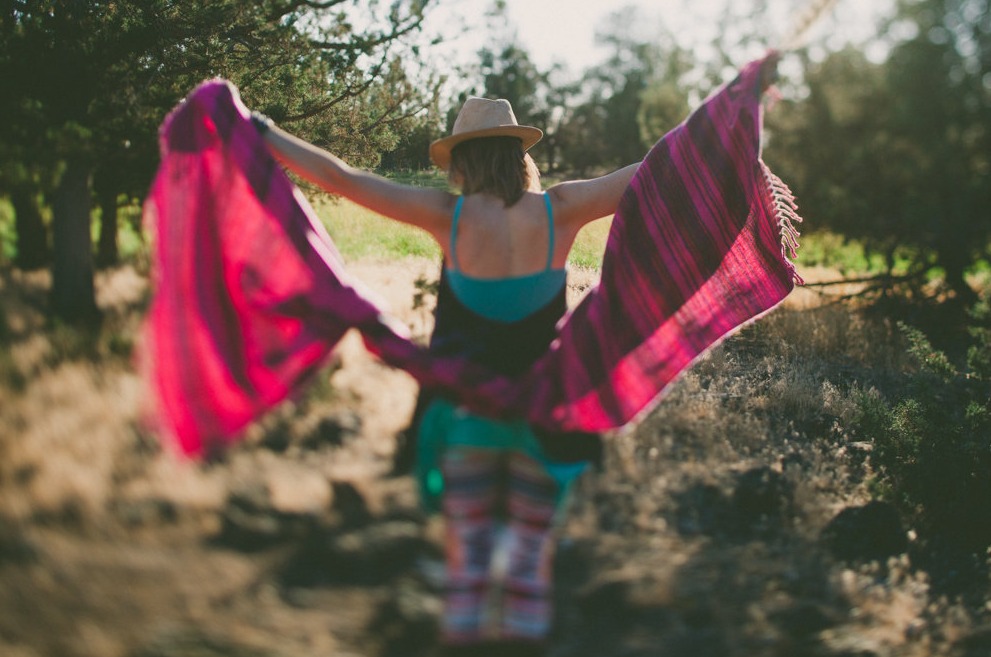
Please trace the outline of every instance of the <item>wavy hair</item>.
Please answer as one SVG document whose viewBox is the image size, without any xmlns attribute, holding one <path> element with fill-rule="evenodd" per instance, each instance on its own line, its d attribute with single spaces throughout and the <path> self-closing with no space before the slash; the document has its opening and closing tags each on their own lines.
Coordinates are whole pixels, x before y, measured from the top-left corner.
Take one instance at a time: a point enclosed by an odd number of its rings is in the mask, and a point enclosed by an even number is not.
<svg viewBox="0 0 991 657">
<path fill-rule="evenodd" d="M 451 152 L 451 162 L 449 170 L 449 180 L 460 187 L 463 194 L 487 193 L 502 199 L 507 208 L 516 203 L 526 191 L 539 190 L 539 173 L 533 160 L 523 149 L 521 139 L 514 137 L 498 136 L 469 139 L 455 146 Z"/>
</svg>

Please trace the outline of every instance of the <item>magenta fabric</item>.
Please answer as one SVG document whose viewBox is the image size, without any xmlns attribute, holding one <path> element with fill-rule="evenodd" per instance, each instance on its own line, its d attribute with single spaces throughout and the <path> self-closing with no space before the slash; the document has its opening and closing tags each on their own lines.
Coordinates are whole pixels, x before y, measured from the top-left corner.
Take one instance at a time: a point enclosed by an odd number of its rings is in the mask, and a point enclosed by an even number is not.
<svg viewBox="0 0 991 657">
<path fill-rule="evenodd" d="M 269 154 L 232 85 L 220 79 L 202 84 L 166 118 L 160 133 L 162 162 L 145 204 L 145 219 L 154 237 L 154 297 L 145 325 L 142 368 L 149 387 L 154 425 L 187 455 L 208 456 L 230 443 L 245 426 L 308 384 L 348 328 L 359 330 L 369 351 L 476 412 L 499 417 L 521 417 L 548 430 L 597 432 L 622 427 L 653 407 L 676 376 L 725 335 L 780 303 L 799 279 L 785 252 L 797 246 L 791 222 L 798 219 L 790 193 L 760 160 L 761 104 L 756 60 L 651 149 L 621 201 L 610 232 L 600 283 L 561 324 L 559 338 L 529 372 L 511 381 L 463 358 L 439 358 L 410 341 L 402 328 L 391 322 L 348 274 L 330 238 L 303 197 Z"/>
</svg>

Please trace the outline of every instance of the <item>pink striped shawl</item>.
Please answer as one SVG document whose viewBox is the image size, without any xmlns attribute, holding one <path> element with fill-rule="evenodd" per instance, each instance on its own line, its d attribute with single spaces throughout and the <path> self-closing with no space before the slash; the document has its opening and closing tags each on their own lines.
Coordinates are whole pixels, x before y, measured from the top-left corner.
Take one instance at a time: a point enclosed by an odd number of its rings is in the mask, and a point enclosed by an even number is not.
<svg viewBox="0 0 991 657">
<path fill-rule="evenodd" d="M 599 432 L 624 426 L 652 408 L 670 383 L 708 348 L 743 324 L 775 307 L 800 280 L 786 255 L 794 257 L 796 213 L 791 194 L 760 160 L 761 105 L 758 77 L 761 61 L 754 61 L 651 149 L 620 202 L 610 231 L 599 285 L 561 322 L 559 338 L 529 372 L 511 381 L 462 358 L 438 358 L 411 342 L 346 272 L 339 253 L 307 203 L 269 154 L 232 85 L 219 79 L 202 84 L 166 118 L 160 133 L 162 162 L 145 205 L 145 218 L 154 238 L 153 271 L 154 297 L 146 320 L 141 360 L 157 430 L 190 456 L 210 455 L 231 442 L 245 426 L 306 385 L 348 328 L 359 330 L 368 349 L 388 364 L 408 370 L 422 385 L 452 396 L 473 410 L 498 417 L 522 417 L 549 430 Z"/>
</svg>

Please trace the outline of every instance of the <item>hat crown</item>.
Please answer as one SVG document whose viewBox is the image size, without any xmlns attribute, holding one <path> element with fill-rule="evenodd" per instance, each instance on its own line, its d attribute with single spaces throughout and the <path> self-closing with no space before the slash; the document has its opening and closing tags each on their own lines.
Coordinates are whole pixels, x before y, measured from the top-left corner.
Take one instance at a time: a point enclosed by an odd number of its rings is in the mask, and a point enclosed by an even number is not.
<svg viewBox="0 0 991 657">
<path fill-rule="evenodd" d="M 513 137 L 519 139 L 525 151 L 538 142 L 543 134 L 541 130 L 533 126 L 519 125 L 509 102 L 504 99 L 492 100 L 479 97 L 469 97 L 464 103 L 455 120 L 451 135 L 436 140 L 430 144 L 430 156 L 433 162 L 443 169 L 448 169 L 450 162 L 452 149 L 457 145 L 470 139 L 486 137 Z"/>
<path fill-rule="evenodd" d="M 504 99 L 493 100 L 479 97 L 469 97 L 465 102 L 456 119 L 452 131 L 452 135 L 506 126 L 515 126 L 519 125 L 509 102 Z"/>
</svg>

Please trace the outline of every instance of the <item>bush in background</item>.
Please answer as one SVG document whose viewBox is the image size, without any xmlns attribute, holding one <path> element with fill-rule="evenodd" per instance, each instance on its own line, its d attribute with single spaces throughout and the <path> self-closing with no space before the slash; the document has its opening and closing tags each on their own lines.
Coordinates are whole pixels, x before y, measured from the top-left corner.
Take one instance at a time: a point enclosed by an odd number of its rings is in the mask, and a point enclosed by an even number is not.
<svg viewBox="0 0 991 657">
<path fill-rule="evenodd" d="M 860 423 L 863 431 L 874 440 L 872 460 L 876 470 L 875 493 L 899 504 L 917 523 L 924 537 L 937 537 L 980 555 L 991 543 L 991 327 L 991 305 L 986 298 L 970 313 L 972 342 L 962 367 L 955 365 L 943 350 L 935 349 L 924 333 L 903 323 L 899 325 L 909 344 L 909 353 L 918 367 L 907 373 L 905 383 L 896 399 L 888 400 L 875 391 L 863 394 L 860 401 Z"/>
</svg>

